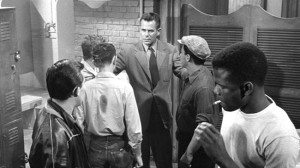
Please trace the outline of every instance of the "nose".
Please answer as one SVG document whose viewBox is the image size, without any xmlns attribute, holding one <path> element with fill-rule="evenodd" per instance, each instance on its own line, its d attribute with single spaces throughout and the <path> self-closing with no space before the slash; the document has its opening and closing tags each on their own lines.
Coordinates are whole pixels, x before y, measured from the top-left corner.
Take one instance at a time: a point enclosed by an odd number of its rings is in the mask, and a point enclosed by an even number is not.
<svg viewBox="0 0 300 168">
<path fill-rule="evenodd" d="M 215 85 L 213 92 L 214 90 L 214 94 L 219 95 L 220 95 L 220 87 L 217 85 Z"/>
<path fill-rule="evenodd" d="M 145 31 L 145 35 L 148 36 L 149 36 L 149 31 Z"/>
</svg>

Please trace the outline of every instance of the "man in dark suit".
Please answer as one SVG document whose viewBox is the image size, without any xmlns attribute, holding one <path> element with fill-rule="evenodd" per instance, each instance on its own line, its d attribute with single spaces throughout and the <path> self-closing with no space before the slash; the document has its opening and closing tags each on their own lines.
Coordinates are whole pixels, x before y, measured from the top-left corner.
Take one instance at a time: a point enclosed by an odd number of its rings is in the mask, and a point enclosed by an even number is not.
<svg viewBox="0 0 300 168">
<path fill-rule="evenodd" d="M 178 50 L 170 44 L 161 41 L 157 39 L 160 33 L 160 19 L 158 15 L 154 13 L 144 13 L 140 20 L 140 25 L 141 41 L 129 47 L 123 48 L 119 54 L 116 64 L 115 73 L 118 73 L 125 69 L 127 73 L 135 94 L 141 119 L 143 135 L 142 148 L 142 155 L 144 166 L 146 168 L 150 167 L 149 161 L 150 155 L 150 146 L 152 151 L 157 168 L 172 168 L 172 145 L 170 128 L 172 124 L 171 101 L 171 92 L 172 70 L 173 69 L 175 75 L 180 77 L 186 74 L 186 70 L 181 68 L 180 58 L 178 54 Z"/>
</svg>

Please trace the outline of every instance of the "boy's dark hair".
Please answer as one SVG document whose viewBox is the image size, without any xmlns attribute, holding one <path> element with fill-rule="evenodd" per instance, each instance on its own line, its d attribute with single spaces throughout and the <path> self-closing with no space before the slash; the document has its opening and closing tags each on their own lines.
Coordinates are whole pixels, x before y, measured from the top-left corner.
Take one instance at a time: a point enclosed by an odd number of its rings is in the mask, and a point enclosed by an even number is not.
<svg viewBox="0 0 300 168">
<path fill-rule="evenodd" d="M 190 51 L 188 47 L 185 45 L 183 45 L 183 48 L 185 52 L 185 54 L 189 54 L 191 58 L 192 60 L 193 58 L 193 60 L 196 65 L 200 65 L 204 64 L 205 60 L 203 59 L 201 59 L 194 55 L 194 53 Z"/>
<path fill-rule="evenodd" d="M 77 87 L 81 87 L 83 81 L 83 77 L 81 73 L 79 72 L 83 69 L 83 65 L 79 62 L 66 59 L 62 59 L 64 60 L 60 60 L 55 63 L 50 67 L 48 69 L 46 73 L 46 79 L 47 89 L 50 96 L 52 98 L 60 100 L 65 100 L 75 93 L 73 93 Z"/>
<path fill-rule="evenodd" d="M 113 58 L 116 54 L 116 50 L 113 44 L 109 43 L 100 43 L 93 47 L 93 57 L 95 66 L 99 67 L 100 68 L 104 66 L 104 64 L 110 64 Z"/>
<path fill-rule="evenodd" d="M 267 60 L 264 53 L 260 49 L 254 45 L 250 43 L 246 42 L 240 42 L 232 45 L 222 50 L 216 54 L 212 61 L 212 65 L 214 69 L 218 68 L 222 68 L 230 72 L 229 81 L 235 84 L 239 85 L 247 81 L 252 82 L 259 86 L 263 86 L 264 84 L 265 77 L 267 73 Z"/>
<path fill-rule="evenodd" d="M 81 45 L 83 55 L 83 59 L 86 60 L 91 59 L 92 57 L 92 48 L 96 45 L 100 43 L 105 42 L 105 40 L 102 36 L 98 35 L 89 35 L 85 37 L 84 40 Z"/>
<path fill-rule="evenodd" d="M 141 22 L 143 20 L 148 21 L 146 22 L 155 21 L 156 25 L 156 28 L 159 29 L 161 25 L 161 23 L 159 15 L 155 13 L 151 12 L 147 13 L 145 13 L 141 16 L 140 21 Z"/>
</svg>

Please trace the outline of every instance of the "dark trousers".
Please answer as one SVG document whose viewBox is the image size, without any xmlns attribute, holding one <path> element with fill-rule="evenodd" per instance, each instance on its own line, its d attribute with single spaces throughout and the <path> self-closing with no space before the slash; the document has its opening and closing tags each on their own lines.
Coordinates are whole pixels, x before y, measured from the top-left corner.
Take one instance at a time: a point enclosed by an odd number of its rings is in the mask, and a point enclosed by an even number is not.
<svg viewBox="0 0 300 168">
<path fill-rule="evenodd" d="M 88 154 L 91 166 L 94 168 L 132 168 L 133 162 L 133 156 L 130 150 L 126 149 L 125 146 L 125 142 L 122 137 L 116 136 L 98 137 L 100 136 L 91 135 L 91 137 Z"/>
<path fill-rule="evenodd" d="M 194 153 L 192 162 L 191 163 L 191 168 L 214 168 L 215 164 L 214 163 L 206 154 L 203 148 L 201 148 L 195 153 Z M 185 152 L 192 138 L 193 134 L 194 133 L 182 133 L 178 132 L 177 134 L 178 144 L 178 164 L 179 162 L 181 157 Z M 178 166 L 178 168 L 184 168 L 179 166 Z M 179 163 L 178 165 L 180 165 Z"/>
<path fill-rule="evenodd" d="M 162 120 L 155 104 L 154 102 L 152 106 L 153 106 L 150 119 L 149 128 L 145 131 L 143 131 L 142 151 L 142 155 L 143 163 L 144 164 L 143 168 L 149 168 L 150 166 L 150 148 L 151 148 L 155 163 L 157 168 L 172 168 L 172 143 L 170 131 L 163 126 Z"/>
</svg>

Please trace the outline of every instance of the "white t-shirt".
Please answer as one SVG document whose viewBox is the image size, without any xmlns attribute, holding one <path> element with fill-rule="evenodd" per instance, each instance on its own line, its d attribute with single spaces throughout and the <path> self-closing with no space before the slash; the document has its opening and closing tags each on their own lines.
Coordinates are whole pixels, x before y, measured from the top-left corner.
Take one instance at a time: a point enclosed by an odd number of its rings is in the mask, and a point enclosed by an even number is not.
<svg viewBox="0 0 300 168">
<path fill-rule="evenodd" d="M 231 112 L 225 111 L 223 108 L 223 114 L 224 116 L 221 128 L 221 133 L 223 137 L 227 151 L 231 157 L 240 168 L 294 168 L 297 162 L 299 151 L 299 137 L 293 124 L 284 110 L 277 106 L 273 100 L 268 97 L 268 99 L 273 102 L 262 111 L 252 114 L 246 114 L 239 110 Z"/>
</svg>

